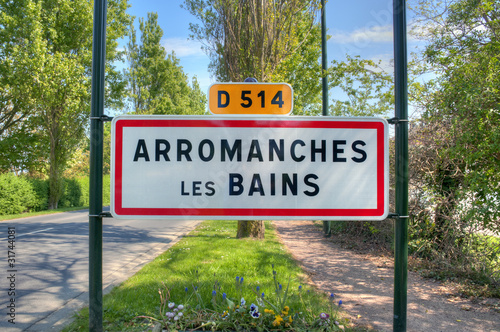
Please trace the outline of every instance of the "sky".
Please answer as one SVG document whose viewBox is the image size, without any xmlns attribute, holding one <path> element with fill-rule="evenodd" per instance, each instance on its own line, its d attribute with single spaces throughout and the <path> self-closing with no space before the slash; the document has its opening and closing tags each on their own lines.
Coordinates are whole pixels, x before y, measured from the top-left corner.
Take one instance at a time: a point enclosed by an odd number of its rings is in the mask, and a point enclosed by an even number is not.
<svg viewBox="0 0 500 332">
<path fill-rule="evenodd" d="M 386 65 L 393 58 L 392 19 L 392 6 L 393 0 L 328 0 L 326 6 L 327 28 L 327 34 L 331 36 L 328 42 L 327 55 L 329 64 L 333 60 L 341 60 L 345 58 L 345 54 L 358 55 L 365 59 L 382 60 Z M 184 71 L 189 77 L 196 76 L 203 91 L 208 91 L 210 84 L 215 83 L 208 70 L 209 59 L 203 51 L 199 42 L 190 39 L 189 23 L 197 23 L 196 18 L 185 9 L 181 8 L 182 0 L 129 0 L 130 7 L 128 13 L 136 17 L 135 22 L 136 26 L 140 17 L 146 18 L 148 12 L 157 12 L 159 23 L 164 33 L 162 43 L 168 52 L 174 51 Z"/>
</svg>

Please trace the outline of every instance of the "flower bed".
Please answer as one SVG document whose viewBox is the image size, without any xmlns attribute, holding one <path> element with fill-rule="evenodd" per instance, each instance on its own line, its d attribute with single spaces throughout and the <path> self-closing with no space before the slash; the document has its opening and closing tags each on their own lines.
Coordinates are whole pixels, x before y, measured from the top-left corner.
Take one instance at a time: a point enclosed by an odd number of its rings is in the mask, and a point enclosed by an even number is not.
<svg viewBox="0 0 500 332">
<path fill-rule="evenodd" d="M 285 287 L 277 279 L 277 274 L 273 267 L 274 289 L 268 294 L 259 286 L 246 285 L 244 277 L 235 276 L 234 287 L 229 295 L 222 289 L 219 281 L 214 278 L 213 284 L 208 287 L 201 287 L 197 284 L 185 286 L 182 298 L 172 296 L 171 287 L 163 282 L 163 288 L 159 289 L 160 301 L 158 317 L 144 316 L 135 317 L 138 319 L 148 319 L 156 323 L 156 330 L 179 331 L 183 330 L 188 331 L 198 330 L 203 331 L 333 331 L 344 330 L 343 320 L 338 313 L 339 308 L 342 304 L 342 300 L 336 301 L 334 293 L 330 294 L 327 305 L 315 313 L 309 301 L 310 296 L 309 291 L 303 291 L 303 287 L 299 286 L 294 292 L 289 289 L 289 279 Z M 251 299 L 241 296 L 245 287 L 250 288 L 255 296 Z M 206 300 L 207 296 L 206 292 L 211 292 L 209 304 Z"/>
</svg>

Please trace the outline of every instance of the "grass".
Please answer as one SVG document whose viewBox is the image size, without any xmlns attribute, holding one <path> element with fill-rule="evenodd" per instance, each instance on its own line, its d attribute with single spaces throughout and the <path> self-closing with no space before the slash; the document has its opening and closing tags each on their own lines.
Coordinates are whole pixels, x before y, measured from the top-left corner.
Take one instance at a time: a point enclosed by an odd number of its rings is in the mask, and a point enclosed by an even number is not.
<svg viewBox="0 0 500 332">
<path fill-rule="evenodd" d="M 81 207 L 71 207 L 54 209 L 50 210 L 46 210 L 34 212 L 29 212 L 20 214 L 10 215 L 0 215 L 0 221 L 4 221 L 16 219 L 21 218 L 32 217 L 36 216 L 47 215 L 57 213 L 87 209 L 89 208 L 84 206 L 83 206 Z"/>
<path fill-rule="evenodd" d="M 328 294 L 322 293 L 307 285 L 307 277 L 295 261 L 278 240 L 271 223 L 267 222 L 265 240 L 235 239 L 237 223 L 233 221 L 206 221 L 167 251 L 145 266 L 136 274 L 106 295 L 103 300 L 104 322 L 104 331 L 145 331 L 153 326 L 156 320 L 161 321 L 159 290 L 166 298 L 164 305 L 168 302 L 180 303 L 201 313 L 219 316 L 229 305 L 222 298 L 224 292 L 232 302 L 239 303 L 241 297 L 245 297 L 248 307 L 252 301 L 257 303 L 257 295 L 264 291 L 266 299 L 278 306 L 278 295 L 284 303 L 280 307 L 289 306 L 291 311 L 298 313 L 300 307 L 304 314 L 316 319 L 321 312 L 331 312 L 332 308 L 338 311 L 338 299 L 332 301 Z M 63 331 L 88 331 L 88 307 L 79 312 L 75 321 Z M 216 330 L 234 329 L 239 326 L 240 330 L 246 330 L 244 321 L 239 325 L 235 321 L 231 328 L 220 319 Z M 348 320 L 339 316 L 334 318 L 349 331 L 366 331 L 349 327 Z M 275 291 L 278 287 L 273 278 L 275 272 L 276 281 L 282 285 L 281 294 Z M 339 330 L 336 324 L 328 330 Z M 272 330 L 286 330 L 282 326 Z M 290 329 L 294 331 L 306 331 L 298 329 Z M 307 329 L 311 331 L 325 329 Z"/>
</svg>

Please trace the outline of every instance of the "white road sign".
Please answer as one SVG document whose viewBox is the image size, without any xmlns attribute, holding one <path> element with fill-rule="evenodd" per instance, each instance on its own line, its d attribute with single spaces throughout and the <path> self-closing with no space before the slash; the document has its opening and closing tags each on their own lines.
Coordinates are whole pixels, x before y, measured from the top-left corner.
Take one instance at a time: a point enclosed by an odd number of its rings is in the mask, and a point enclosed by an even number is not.
<svg viewBox="0 0 500 332">
<path fill-rule="evenodd" d="M 112 129 L 111 212 L 115 218 L 165 218 L 229 219 L 340 220 L 383 220 L 388 214 L 389 198 L 388 125 L 385 120 L 373 118 L 295 117 L 279 118 L 257 117 L 189 116 L 120 116 L 113 119 Z"/>
</svg>

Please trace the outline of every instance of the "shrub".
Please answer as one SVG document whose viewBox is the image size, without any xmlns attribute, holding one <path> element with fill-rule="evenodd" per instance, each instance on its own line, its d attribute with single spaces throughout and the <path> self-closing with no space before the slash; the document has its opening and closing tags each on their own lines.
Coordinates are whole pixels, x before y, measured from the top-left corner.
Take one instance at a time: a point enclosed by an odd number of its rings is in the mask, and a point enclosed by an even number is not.
<svg viewBox="0 0 500 332">
<path fill-rule="evenodd" d="M 110 175 L 105 175 L 103 178 L 103 205 L 105 206 L 110 205 L 111 198 L 110 197 Z"/>
<path fill-rule="evenodd" d="M 0 174 L 0 215 L 17 214 L 27 211 L 35 205 L 37 200 L 37 197 L 29 181 L 24 176 L 17 176 L 11 173 Z"/>
<path fill-rule="evenodd" d="M 80 185 L 76 179 L 72 178 L 73 179 L 63 179 L 63 193 L 59 201 L 58 206 L 61 207 L 75 207 L 80 206 L 80 201 L 82 194 Z"/>
<path fill-rule="evenodd" d="M 44 179 L 21 176 L 17 176 L 11 173 L 0 174 L 0 215 L 18 214 L 30 211 L 42 211 L 48 209 L 49 184 L 48 179 Z M 89 176 L 68 178 L 63 179 L 63 193 L 58 205 L 60 208 L 69 207 L 78 207 L 89 206 Z M 110 175 L 104 175 L 103 180 L 103 205 L 110 205 Z"/>
<path fill-rule="evenodd" d="M 75 179 L 78 181 L 81 193 L 79 203 L 78 207 L 79 206 L 89 206 L 89 178 L 90 177 L 87 176 L 83 177 L 79 177 Z"/>
<path fill-rule="evenodd" d="M 27 178 L 31 185 L 35 193 L 36 198 L 33 207 L 33 211 L 40 211 L 47 210 L 48 206 L 48 199 L 49 185 L 47 179 L 31 178 Z"/>
</svg>

